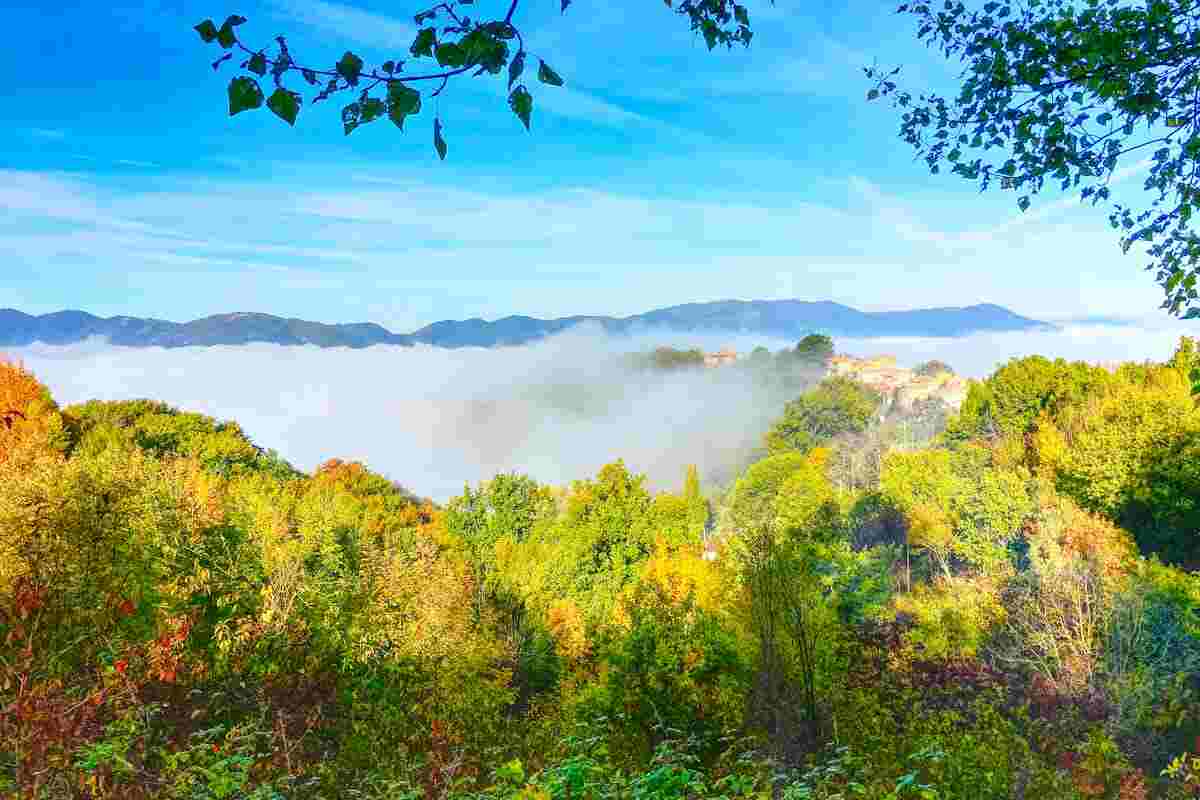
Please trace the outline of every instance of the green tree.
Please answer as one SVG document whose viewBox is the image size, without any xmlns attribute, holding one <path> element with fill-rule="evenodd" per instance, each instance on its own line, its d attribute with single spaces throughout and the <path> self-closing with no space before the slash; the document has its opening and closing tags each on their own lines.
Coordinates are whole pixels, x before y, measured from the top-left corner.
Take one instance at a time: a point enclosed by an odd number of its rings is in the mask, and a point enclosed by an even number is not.
<svg viewBox="0 0 1200 800">
<path fill-rule="evenodd" d="M 827 452 L 818 448 L 804 455 L 784 452 L 753 465 L 736 485 L 731 511 L 734 523 L 732 548 L 746 596 L 750 627 L 758 645 L 757 674 L 750 699 L 749 722 L 763 730 L 774 749 L 785 758 L 794 759 L 820 745 L 828 734 L 823 692 L 829 685 L 837 624 L 833 593 L 831 548 L 844 541 L 844 515 L 826 473 Z"/>
<path fill-rule="evenodd" d="M 684 350 L 663 346 L 655 349 L 649 358 L 649 362 L 655 369 L 668 370 L 684 368 L 699 367 L 704 365 L 704 353 L 696 348 Z"/>
<path fill-rule="evenodd" d="M 739 724 L 748 669 L 735 637 L 717 616 L 698 607 L 690 596 L 678 603 L 644 582 L 637 586 L 627 607 L 630 619 L 629 631 L 609 654 L 605 696 L 607 716 L 623 727 L 620 745 L 629 749 L 641 745 L 641 758 L 648 757 L 658 744 L 670 736 L 698 738 L 709 756 L 716 751 L 722 734 Z"/>
<path fill-rule="evenodd" d="M 834 344 L 831 337 L 821 334 L 809 334 L 799 341 L 794 350 L 794 355 L 803 361 L 809 363 L 822 364 L 829 360 L 834 354 Z"/>
<path fill-rule="evenodd" d="M 690 535 L 697 538 L 705 534 L 711 515 L 711 511 L 708 501 L 702 494 L 698 471 L 695 465 L 689 465 L 686 472 L 684 487 L 684 499 L 687 510 L 687 527 Z"/>
<path fill-rule="evenodd" d="M 390 58 L 369 67 L 361 55 L 348 51 L 333 65 L 304 64 L 290 49 L 284 36 L 276 36 L 273 46 L 260 47 L 246 44 L 237 31 L 248 19 L 237 14 L 229 16 L 219 25 L 207 18 L 193 27 L 204 43 L 214 43 L 224 51 L 212 64 L 214 71 L 237 56 L 242 73 L 232 77 L 226 90 L 230 116 L 265 107 L 289 125 L 294 125 L 305 101 L 301 89 L 312 93 L 314 103 L 343 92 L 353 97 L 340 111 L 345 135 L 362 126 L 387 117 L 402 131 L 407 118 L 421 113 L 423 99 L 438 98 L 453 78 L 485 76 L 507 81 L 507 105 L 527 131 L 530 127 L 534 100 L 524 79 L 533 59 L 518 21 L 519 0 L 507 0 L 490 13 L 476 6 L 475 0 L 449 0 L 418 11 L 412 18 L 418 30 L 403 59 Z M 747 8 L 733 0 L 684 0 L 666 5 L 688 20 L 692 30 L 704 39 L 707 47 L 749 45 L 752 35 Z M 537 83 L 562 87 L 564 79 L 539 57 L 536 70 Z M 440 117 L 433 117 L 433 146 L 442 160 L 449 151 Z M 259 81 L 269 75 L 274 90 L 267 98 Z M 572 0 L 561 0 L 561 10 L 565 14 Z"/>
<path fill-rule="evenodd" d="M 225 475 L 249 472 L 273 472 L 283 477 L 299 477 L 300 473 L 273 454 L 258 448 L 235 422 L 221 422 L 197 413 L 181 411 L 164 403 L 147 400 L 111 401 L 92 401 L 67 408 L 64 412 L 79 435 L 77 446 L 80 450 L 95 452 L 119 442 L 134 446 L 157 458 L 197 458 L 208 470 Z"/>
<path fill-rule="evenodd" d="M 807 462 L 804 454 L 796 451 L 783 451 L 761 460 L 750 466 L 734 485 L 723 524 L 726 529 L 744 534 L 773 525 L 777 512 L 775 504 L 776 496 L 788 477 L 802 469 Z"/>
<path fill-rule="evenodd" d="M 1078 192 L 1096 205 L 1110 200 L 1109 181 L 1127 157 L 1150 159 L 1146 201 L 1136 206 L 1116 202 L 1109 217 L 1124 250 L 1146 246 L 1149 263 L 1165 293 L 1164 309 L 1190 317 L 1199 316 L 1200 240 L 1190 222 L 1200 200 L 1200 116 L 1194 99 L 1200 90 L 1200 72 L 1195 68 L 1200 42 L 1194 35 L 1194 7 L 1186 0 L 1156 0 L 1144 3 L 1115 0 L 1014 2 L 1010 0 L 933 3 L 917 0 L 899 5 L 899 13 L 915 16 L 918 40 L 963 66 L 957 94 L 913 93 L 896 85 L 898 70 L 865 69 L 874 84 L 866 99 L 890 96 L 902 111 L 900 134 L 936 175 L 943 168 L 986 189 L 995 184 L 1015 192 L 1020 210 L 1049 185 Z"/>
<path fill-rule="evenodd" d="M 1083 397 L 1095 387 L 1104 383 L 1110 377 L 1105 369 L 1080 362 L 1067 362 L 1062 359 L 1050 360 L 1040 355 L 1013 359 L 998 369 L 982 384 L 972 383 L 957 417 L 948 426 L 948 437 L 959 440 L 976 436 L 989 436 L 997 433 L 1022 435 L 1030 431 L 1039 415 L 1044 411 L 1052 415 L 1062 408 Z"/>
<path fill-rule="evenodd" d="M 1110 517 L 1133 533 L 1143 550 L 1157 552 L 1167 560 L 1187 564 L 1200 563 L 1200 455 L 1200 414 L 1191 395 L 1191 385 L 1175 368 L 1157 369 L 1144 380 L 1126 380 L 1068 410 L 1061 422 L 1070 445 L 1055 463 L 1058 487 L 1082 506 Z"/>
<path fill-rule="evenodd" d="M 804 537 L 815 542 L 825 543 L 845 537 L 845 518 L 840 497 L 829 479 L 828 470 L 830 452 L 822 447 L 807 453 L 801 467 L 786 477 L 779 487 L 774 500 L 775 520 L 780 530 Z"/>
<path fill-rule="evenodd" d="M 1200 396 L 1200 351 L 1197 347 L 1197 342 L 1193 337 L 1182 336 L 1169 364 L 1185 375 L 1192 386 L 1192 395 Z"/>
<path fill-rule="evenodd" d="M 654 541 L 653 498 L 645 487 L 645 475 L 631 473 L 621 459 L 603 467 L 595 478 L 574 482 L 567 497 L 565 512 L 560 521 L 563 534 L 576 542 L 581 549 L 578 561 L 574 566 L 580 588 L 586 589 L 604 585 L 613 590 L 630 582 L 634 576 L 636 566 L 650 554 Z"/>
<path fill-rule="evenodd" d="M 453 498 L 447 505 L 444 518 L 446 530 L 463 542 L 471 558 L 476 577 L 475 612 L 481 615 L 486 598 L 497 588 L 491 585 L 495 563 L 497 543 L 504 537 L 518 543 L 527 539 L 538 522 L 554 515 L 554 502 L 549 492 L 530 477 L 515 473 L 505 473 L 497 476 L 473 490 L 468 485 L 462 495 Z"/>
<path fill-rule="evenodd" d="M 790 450 L 805 452 L 842 434 L 862 432 L 879 413 L 881 398 L 875 391 L 849 378 L 838 376 L 825 379 L 817 386 L 786 405 L 782 416 L 774 424 L 766 436 L 767 447 L 772 453 Z"/>
<path fill-rule="evenodd" d="M 947 578 L 952 574 L 955 563 L 986 571 L 994 571 L 1004 563 L 1008 546 L 1020 533 L 1022 523 L 1032 510 L 1032 503 L 1021 476 L 1014 471 L 999 469 L 990 464 L 988 451 L 983 447 L 972 446 L 953 451 L 935 449 L 912 452 L 893 452 L 885 458 L 881 481 L 881 492 L 884 498 L 905 515 L 908 528 L 908 542 L 926 552 Z"/>
</svg>

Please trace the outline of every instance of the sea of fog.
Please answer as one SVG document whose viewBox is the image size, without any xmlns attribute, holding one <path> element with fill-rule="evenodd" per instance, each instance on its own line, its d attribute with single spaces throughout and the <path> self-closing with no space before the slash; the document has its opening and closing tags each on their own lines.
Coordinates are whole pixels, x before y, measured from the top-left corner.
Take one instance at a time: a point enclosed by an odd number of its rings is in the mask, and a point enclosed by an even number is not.
<svg viewBox="0 0 1200 800">
<path fill-rule="evenodd" d="M 38 345 L 9 350 L 48 385 L 61 406 L 91 399 L 155 398 L 184 409 L 237 421 L 258 445 L 275 450 L 300 469 L 310 470 L 327 458 L 358 459 L 421 495 L 443 500 L 499 472 L 517 470 L 558 485 L 595 473 L 602 465 L 619 457 L 659 488 L 679 488 L 687 464 L 696 464 L 707 480 L 721 480 L 754 449 L 788 397 L 748 379 L 741 370 L 692 371 L 652 376 L 629 371 L 621 355 L 663 344 L 712 350 L 729 345 L 744 353 L 761 344 L 775 351 L 793 343 L 748 336 L 646 334 L 633 338 L 609 338 L 592 331 L 577 329 L 529 346 L 493 349 L 378 346 L 359 350 L 257 345 L 173 349 L 112 347 L 100 340 L 64 347 Z M 1056 331 L 975 335 L 954 339 L 837 339 L 837 351 L 860 356 L 891 354 L 905 367 L 936 357 L 968 376 L 983 377 L 1009 358 L 1036 353 L 1103 363 L 1168 358 L 1181 334 L 1197 332 L 1195 326 L 1176 325 L 1067 325 Z"/>
</svg>

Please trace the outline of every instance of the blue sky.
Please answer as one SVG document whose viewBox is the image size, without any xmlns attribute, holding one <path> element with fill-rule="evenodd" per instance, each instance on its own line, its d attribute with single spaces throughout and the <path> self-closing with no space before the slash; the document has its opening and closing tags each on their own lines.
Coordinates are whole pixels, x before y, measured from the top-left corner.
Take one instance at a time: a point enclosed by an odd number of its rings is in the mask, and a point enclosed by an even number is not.
<svg viewBox="0 0 1200 800">
<path fill-rule="evenodd" d="M 9 1 L 4 16 L 11 35 L 0 55 L 3 74 L 16 75 L 0 108 L 0 305 L 39 313 L 65 308 L 181 320 L 232 310 L 257 310 L 330 322 L 372 320 L 402 331 L 442 318 L 583 313 L 628 314 L 675 303 L 736 297 L 830 299 L 869 309 L 996 302 L 1040 318 L 1155 314 L 1160 292 L 1137 258 L 1122 256 L 1103 213 L 1051 195 L 1021 216 L 1009 196 L 983 195 L 953 177 L 931 177 L 897 138 L 894 111 L 865 101 L 864 63 L 904 64 L 903 79 L 914 87 L 945 85 L 953 73 L 915 41 L 910 24 L 887 2 L 750 3 L 756 37 L 751 49 L 709 53 L 661 3 L 577 1 L 560 17 L 557 0 L 523 0 L 518 18 L 532 54 L 552 64 L 568 81 L 563 90 L 534 84 L 533 133 L 526 133 L 506 108 L 501 78 L 458 81 L 400 132 L 385 120 L 342 137 L 336 101 L 305 107 L 292 130 L 265 111 L 228 118 L 223 90 L 234 70 L 207 67 L 220 50 L 202 44 L 190 27 L 204 17 L 247 16 L 242 37 L 264 43 L 284 32 L 298 61 L 329 65 L 348 47 L 374 62 L 406 53 L 419 5 L 369 0 L 222 0 L 128 3 Z M 434 105 L 445 124 L 451 157 L 439 163 L 430 144 Z M 501 16 L 507 3 L 478 0 L 475 14 Z M 1123 187 L 1137 190 L 1138 170 L 1122 172 Z"/>
</svg>

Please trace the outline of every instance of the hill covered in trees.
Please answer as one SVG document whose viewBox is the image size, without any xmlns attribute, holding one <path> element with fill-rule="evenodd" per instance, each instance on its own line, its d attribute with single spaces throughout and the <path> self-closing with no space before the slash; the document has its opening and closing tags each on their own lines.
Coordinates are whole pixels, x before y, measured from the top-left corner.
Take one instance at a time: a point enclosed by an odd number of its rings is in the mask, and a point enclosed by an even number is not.
<svg viewBox="0 0 1200 800">
<path fill-rule="evenodd" d="M 596 475 L 561 486 L 504 473 L 440 505 L 418 499 L 364 465 L 333 460 L 307 475 L 249 441 L 238 426 L 149 401 L 88 403 L 60 408 L 34 375 L 9 362 L 0 368 L 0 794 L 36 798 L 376 798 L 572 800 L 815 799 L 1194 798 L 1200 785 L 1200 414 L 1192 387 L 1200 356 L 1187 338 L 1169 361 L 1106 368 L 1029 356 L 968 385 L 961 409 L 883 403 L 879 392 L 847 375 L 819 376 L 785 404 L 751 464 L 719 486 L 687 469 L 676 491 L 653 491 L 618 452 Z"/>
<path fill-rule="evenodd" d="M 776 301 L 729 301 L 680 305 L 627 317 L 575 316 L 552 319 L 512 316 L 493 321 L 476 319 L 439 321 L 407 334 L 394 333 L 374 323 L 333 325 L 256 313 L 221 314 L 183 323 L 123 316 L 103 318 L 80 311 L 64 311 L 34 317 L 12 309 L 0 309 L 0 347 L 24 346 L 38 342 L 61 346 L 100 336 L 114 345 L 132 347 L 170 347 L 236 345 L 261 342 L 285 345 L 313 345 L 321 347 L 364 347 L 380 344 L 407 346 L 421 344 L 443 347 L 486 347 L 527 344 L 584 325 L 609 335 L 626 335 L 647 330 L 683 332 L 734 332 L 796 339 L 814 331 L 843 336 L 957 336 L 986 331 L 1016 331 L 1049 328 L 1047 324 L 1021 316 L 999 306 L 983 304 L 959 308 L 941 308 L 865 313 L 834 302 Z"/>
</svg>

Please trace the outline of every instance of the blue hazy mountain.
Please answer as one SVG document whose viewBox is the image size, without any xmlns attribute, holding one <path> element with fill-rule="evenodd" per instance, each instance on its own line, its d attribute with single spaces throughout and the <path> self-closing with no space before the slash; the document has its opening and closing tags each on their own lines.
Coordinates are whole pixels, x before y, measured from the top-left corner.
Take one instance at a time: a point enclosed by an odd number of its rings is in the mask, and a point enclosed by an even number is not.
<svg viewBox="0 0 1200 800">
<path fill-rule="evenodd" d="M 74 309 L 36 316 L 9 309 L 0 310 L 0 346 L 22 346 L 38 342 L 61 345 L 101 336 L 113 345 L 136 347 L 180 347 L 265 343 L 359 348 L 377 344 L 407 345 L 426 344 L 441 347 L 491 347 L 529 343 L 583 324 L 614 336 L 656 330 L 689 333 L 737 333 L 795 339 L 814 332 L 845 337 L 910 336 L 953 337 L 984 332 L 1022 331 L 1055 327 L 992 304 L 879 312 L 862 311 L 831 301 L 770 300 L 750 301 L 727 300 L 677 305 L 627 317 L 577 316 L 549 319 L 515 316 L 489 321 L 477 318 L 436 322 L 409 334 L 394 333 L 374 323 L 327 324 L 256 313 L 229 313 L 182 323 L 156 319 L 122 316 L 103 318 Z"/>
</svg>

